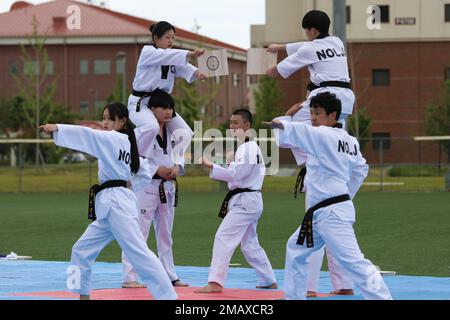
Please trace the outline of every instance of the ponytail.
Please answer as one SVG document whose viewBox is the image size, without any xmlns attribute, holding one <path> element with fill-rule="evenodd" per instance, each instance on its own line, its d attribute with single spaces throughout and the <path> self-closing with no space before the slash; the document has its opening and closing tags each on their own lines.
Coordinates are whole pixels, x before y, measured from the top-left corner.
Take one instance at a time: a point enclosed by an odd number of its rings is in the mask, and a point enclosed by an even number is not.
<svg viewBox="0 0 450 320">
<path fill-rule="evenodd" d="M 107 105 L 103 110 L 108 109 L 110 118 L 113 119 L 127 119 L 127 120 L 124 126 L 119 132 L 127 135 L 130 144 L 131 163 L 130 161 L 131 172 L 135 174 L 139 171 L 140 162 L 137 143 L 136 138 L 134 131 L 134 127 L 129 118 L 129 114 L 127 108 L 121 103 L 111 103 Z"/>
<path fill-rule="evenodd" d="M 130 120 L 128 119 L 126 125 L 125 123 L 125 127 L 120 131 L 124 131 L 123 133 L 127 134 L 130 144 L 131 161 L 130 163 L 131 171 L 136 174 L 139 170 L 140 166 L 140 162 L 137 143 L 133 126 Z"/>
</svg>

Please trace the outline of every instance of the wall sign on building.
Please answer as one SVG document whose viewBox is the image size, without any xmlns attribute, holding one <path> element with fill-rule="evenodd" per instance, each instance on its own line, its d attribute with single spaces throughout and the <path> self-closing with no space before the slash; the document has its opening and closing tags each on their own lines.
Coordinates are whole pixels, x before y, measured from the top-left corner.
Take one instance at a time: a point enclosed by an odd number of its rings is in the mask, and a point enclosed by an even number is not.
<svg viewBox="0 0 450 320">
<path fill-rule="evenodd" d="M 414 17 L 402 17 L 400 18 L 395 18 L 395 25 L 415 25 L 416 23 L 416 18 Z"/>
</svg>

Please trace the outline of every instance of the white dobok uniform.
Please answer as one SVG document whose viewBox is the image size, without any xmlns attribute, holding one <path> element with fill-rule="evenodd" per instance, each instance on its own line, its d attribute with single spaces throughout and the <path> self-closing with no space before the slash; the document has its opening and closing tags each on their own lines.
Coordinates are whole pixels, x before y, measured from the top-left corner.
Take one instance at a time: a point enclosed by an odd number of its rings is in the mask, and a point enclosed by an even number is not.
<svg viewBox="0 0 450 320">
<path fill-rule="evenodd" d="M 152 179 L 150 183 L 136 193 L 140 209 L 139 221 L 140 229 L 146 241 L 149 235 L 151 225 L 153 221 L 157 246 L 158 256 L 171 281 L 173 282 L 179 279 L 175 271 L 172 247 L 173 242 L 172 237 L 175 209 L 174 205 L 175 201 L 175 192 L 176 190 L 174 181 L 165 181 L 164 184 L 166 203 L 161 203 L 159 192 L 160 185 L 162 181 L 161 179 Z M 149 161 L 152 167 L 157 169 L 160 167 L 172 168 L 175 164 L 175 157 L 173 147 L 174 141 L 167 139 L 167 143 L 164 147 L 163 139 L 154 139 L 153 148 L 153 157 Z M 137 281 L 137 275 L 125 254 L 122 254 L 123 272 L 123 282 Z M 179 175 L 183 175 L 185 169 L 180 167 Z M 168 133 L 166 138 L 170 138 L 170 133 Z"/>
<path fill-rule="evenodd" d="M 133 191 L 124 187 L 113 187 L 102 190 L 96 195 L 95 202 L 96 220 L 88 226 L 85 232 L 72 248 L 71 261 L 71 267 L 79 270 L 81 276 L 79 288 L 73 287 L 72 291 L 84 295 L 89 295 L 91 290 L 91 271 L 97 257 L 103 248 L 115 239 L 129 258 L 136 271 L 146 285 L 149 291 L 155 299 L 176 299 L 177 295 L 161 263 L 153 252 L 149 249 L 143 236 L 139 229 L 138 217 L 139 213 L 138 203 Z M 153 173 L 147 163 L 141 160 L 141 166 L 137 175 L 132 175 L 130 165 L 130 143 L 127 135 L 114 131 L 95 130 L 79 126 L 58 124 L 58 130 L 54 134 L 54 140 L 56 145 L 84 152 L 98 159 L 98 176 L 100 184 L 112 180 L 118 180 L 131 181 L 134 188 L 139 188 L 148 183 Z"/>
<path fill-rule="evenodd" d="M 146 45 L 143 48 L 139 58 L 133 83 L 133 89 L 140 92 L 151 92 L 156 89 L 160 89 L 171 94 L 174 86 L 175 77 L 182 77 L 190 83 L 196 79 L 195 74 L 197 68 L 188 63 L 188 50 L 170 49 L 161 49 L 157 48 L 152 45 Z M 140 98 L 131 94 L 128 100 L 128 108 L 131 121 L 135 124 L 139 136 L 138 145 L 140 155 L 149 158 L 152 156 L 152 151 L 153 141 L 159 131 L 159 125 L 152 111 L 147 107 L 150 97 L 143 98 L 140 103 L 140 111 L 136 113 L 136 107 Z M 194 133 L 178 113 L 167 125 L 168 129 L 175 135 L 177 141 L 182 141 L 184 150 L 188 149 Z"/>
<path fill-rule="evenodd" d="M 257 233 L 257 227 L 258 221 L 263 211 L 263 203 L 261 191 L 265 173 L 264 161 L 258 144 L 253 140 L 240 145 L 236 151 L 234 159 L 226 168 L 215 164 L 210 172 L 210 178 L 227 182 L 230 190 L 247 188 L 256 191 L 236 194 L 229 200 L 228 213 L 223 220 L 216 233 L 213 248 L 213 252 L 209 275 L 208 282 L 215 282 L 223 286 L 225 284 L 230 261 L 236 247 L 240 244 L 242 253 L 247 261 L 256 271 L 259 285 L 268 286 L 276 282 L 275 276 L 271 265 L 266 253 L 259 243 Z"/>
<path fill-rule="evenodd" d="M 351 82 L 348 71 L 347 56 L 342 42 L 338 37 L 328 36 L 323 38 L 305 42 L 291 43 L 286 45 L 288 56 L 276 66 L 279 73 L 283 78 L 287 78 L 295 72 L 305 67 L 308 67 L 311 82 L 318 86 L 323 82 L 330 81 Z M 328 91 L 335 94 L 338 99 L 341 100 L 342 110 L 340 118 L 340 122 L 344 123 L 345 118 L 352 113 L 355 99 L 352 89 L 328 86 L 315 89 L 310 92 L 307 99 L 300 110 L 291 117 L 282 117 L 281 119 L 287 121 L 306 122 L 310 124 L 310 102 L 311 98 L 320 93 Z M 299 166 L 306 162 L 306 155 L 296 148 L 293 148 L 293 153 Z"/>
<path fill-rule="evenodd" d="M 351 82 L 348 71 L 347 56 L 343 43 L 338 37 L 328 36 L 327 37 L 306 42 L 290 43 L 286 45 L 288 57 L 278 64 L 277 69 L 280 74 L 283 78 L 287 78 L 295 72 L 307 66 L 310 74 L 310 79 L 312 83 L 318 86 L 323 82 L 328 81 L 332 81 Z M 297 113 L 292 116 L 287 116 L 279 117 L 279 120 L 301 122 L 311 124 L 310 119 L 310 102 L 311 98 L 320 93 L 328 91 L 334 94 L 341 101 L 342 111 L 339 120 L 345 128 L 345 120 L 352 112 L 355 99 L 354 93 L 351 89 L 338 87 L 321 87 L 311 91 L 308 96 L 302 107 Z M 334 290 L 345 289 L 350 289 L 354 286 L 350 280 L 334 258 L 333 254 L 327 249 L 326 252 L 330 276 Z M 324 251 L 320 250 L 312 255 L 310 259 L 310 277 L 308 280 L 308 291 L 317 291 Z M 291 149 L 298 165 L 303 165 L 306 161 L 306 154 L 299 149 L 295 147 Z M 286 147 L 281 144 L 280 147 Z"/>
<path fill-rule="evenodd" d="M 352 200 L 331 204 L 316 210 L 313 215 L 312 228 L 314 243 L 313 247 L 297 244 L 300 228 L 290 237 L 287 243 L 285 271 L 285 294 L 287 299 L 305 299 L 307 291 L 308 265 L 311 254 L 326 245 L 333 253 L 336 259 L 359 290 L 365 299 L 393 299 L 379 272 L 369 260 L 365 259 L 358 245 L 353 228 L 355 217 L 355 211 Z M 312 207 L 325 200 L 342 195 L 347 194 L 353 199 L 368 173 L 368 167 L 360 151 L 358 141 L 344 130 L 325 126 L 315 127 L 302 123 L 283 121 L 284 130 L 279 130 L 279 142 L 292 147 L 298 147 L 307 154 L 307 161 L 306 165 L 308 173 L 305 179 L 307 203 Z"/>
</svg>

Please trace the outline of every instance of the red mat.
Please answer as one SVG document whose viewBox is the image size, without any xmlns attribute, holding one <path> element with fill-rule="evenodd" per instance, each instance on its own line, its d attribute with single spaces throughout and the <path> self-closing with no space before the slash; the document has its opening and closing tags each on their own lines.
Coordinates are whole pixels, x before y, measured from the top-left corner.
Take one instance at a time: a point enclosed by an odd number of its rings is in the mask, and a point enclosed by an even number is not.
<svg viewBox="0 0 450 320">
<path fill-rule="evenodd" d="M 178 300 L 272 300 L 284 298 L 284 294 L 282 291 L 274 290 L 256 290 L 234 289 L 224 289 L 224 291 L 220 293 L 193 293 L 198 287 L 178 287 L 175 288 L 178 295 Z M 119 289 L 104 289 L 92 290 L 91 295 L 91 300 L 153 300 L 153 299 L 149 292 L 144 288 L 125 289 L 121 288 Z M 69 299 L 77 299 L 78 295 L 74 293 L 66 291 L 56 291 L 52 292 L 43 292 L 19 293 L 11 294 L 11 296 L 36 297 L 44 298 Z M 323 294 L 319 293 L 317 297 L 323 297 L 334 296 L 331 294 Z"/>
<path fill-rule="evenodd" d="M 285 297 L 282 291 L 270 290 L 271 291 L 259 290 L 226 289 L 221 293 L 206 294 L 194 293 L 197 287 L 177 287 L 176 290 L 179 300 L 272 300 Z M 153 299 L 149 292 L 145 288 L 121 289 L 108 289 L 92 290 L 91 295 L 91 299 L 96 300 L 151 300 Z M 56 291 L 54 292 L 44 292 L 18 293 L 12 294 L 12 296 L 35 297 L 41 297 L 69 299 L 77 299 L 79 295 L 66 291 Z"/>
</svg>

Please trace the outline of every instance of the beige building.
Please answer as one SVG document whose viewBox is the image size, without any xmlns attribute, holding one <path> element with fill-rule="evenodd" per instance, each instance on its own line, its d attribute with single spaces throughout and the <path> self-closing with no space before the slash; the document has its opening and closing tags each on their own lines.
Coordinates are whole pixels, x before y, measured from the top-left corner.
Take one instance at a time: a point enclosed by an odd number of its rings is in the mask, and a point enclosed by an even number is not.
<svg viewBox="0 0 450 320">
<path fill-rule="evenodd" d="M 450 38 L 450 0 L 398 0 L 394 1 L 384 0 L 373 1 L 369 0 L 346 0 L 347 13 L 351 13 L 347 17 L 347 26 L 346 33 L 348 42 L 401 41 L 437 41 Z M 321 10 L 327 12 L 332 20 L 333 5 L 333 0 L 266 0 L 266 25 L 251 25 L 251 41 L 252 47 L 261 47 L 272 43 L 281 42 L 305 41 L 306 38 L 301 27 L 301 21 L 304 14 L 311 10 Z M 370 7 L 375 4 L 379 6 L 381 10 L 380 29 L 375 29 L 373 24 L 369 27 L 372 15 Z M 333 21 L 329 32 L 333 33 L 332 27 Z"/>
</svg>

